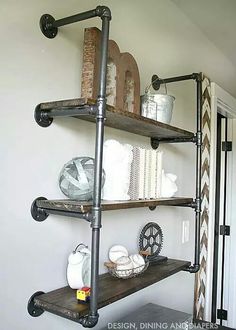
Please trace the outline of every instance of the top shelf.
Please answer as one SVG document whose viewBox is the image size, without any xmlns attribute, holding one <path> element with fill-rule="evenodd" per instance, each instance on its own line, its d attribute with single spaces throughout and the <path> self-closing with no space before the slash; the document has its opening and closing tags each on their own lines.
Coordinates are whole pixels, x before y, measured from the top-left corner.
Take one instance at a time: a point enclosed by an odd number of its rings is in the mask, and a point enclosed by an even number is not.
<svg viewBox="0 0 236 330">
<path fill-rule="evenodd" d="M 106 108 L 106 117 L 105 126 L 106 126 L 122 130 L 139 135 L 148 137 L 159 140 L 170 140 L 174 139 L 185 140 L 191 140 L 194 136 L 193 132 L 188 131 L 141 116 L 134 113 L 129 112 L 107 105 Z M 88 105 L 95 105 L 96 101 L 92 99 L 78 98 L 76 99 L 64 100 L 60 101 L 41 103 L 37 108 L 38 111 L 48 112 L 48 116 L 50 117 L 50 110 L 63 110 L 64 116 L 71 116 L 66 114 L 66 110 L 76 109 Z M 95 116 L 86 114 L 85 115 L 73 116 L 73 117 L 92 122 L 95 122 L 96 120 Z"/>
</svg>

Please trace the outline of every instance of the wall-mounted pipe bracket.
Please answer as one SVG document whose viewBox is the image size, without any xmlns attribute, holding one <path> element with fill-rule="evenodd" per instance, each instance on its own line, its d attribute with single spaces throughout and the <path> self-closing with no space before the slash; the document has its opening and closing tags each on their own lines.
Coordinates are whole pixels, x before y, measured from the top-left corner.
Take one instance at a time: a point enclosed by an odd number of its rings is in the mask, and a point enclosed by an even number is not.
<svg viewBox="0 0 236 330">
<path fill-rule="evenodd" d="M 37 205 L 37 201 L 40 200 L 47 200 L 47 199 L 43 197 L 38 197 L 40 198 L 35 199 L 32 204 L 31 207 L 31 214 L 34 220 L 40 222 L 46 220 L 49 214 L 43 209 L 38 207 Z"/>
<path fill-rule="evenodd" d="M 202 135 L 196 134 L 194 136 L 190 137 L 171 138 L 167 138 L 159 139 L 151 138 L 151 141 L 150 141 L 152 149 L 157 149 L 161 143 L 169 143 L 167 144 L 174 143 L 189 143 L 187 142 L 195 143 L 197 146 L 197 143 L 201 143 L 201 136 Z M 198 142 L 199 140 L 200 142 Z"/>
<path fill-rule="evenodd" d="M 37 291 L 39 292 L 35 292 L 30 298 L 28 302 L 27 309 L 29 314 L 33 317 L 37 317 L 44 313 L 44 310 L 43 309 L 36 306 L 34 300 L 34 298 L 39 296 L 45 293 L 41 291 Z"/>
<path fill-rule="evenodd" d="M 111 20 L 111 12 L 109 8 L 105 6 L 97 6 L 95 9 L 68 17 L 57 20 L 52 16 L 48 14 L 45 14 L 41 16 L 40 21 L 40 28 L 45 37 L 52 39 L 55 38 L 58 32 L 58 27 L 77 22 L 91 18 L 98 16 L 99 17 L 103 20 L 105 19 L 110 20 Z"/>
<path fill-rule="evenodd" d="M 97 109 L 98 109 L 97 105 L 89 105 L 87 104 L 75 107 L 65 107 L 61 106 L 61 107 L 44 110 L 41 109 L 41 104 L 40 104 L 36 106 L 34 116 L 35 120 L 39 126 L 43 127 L 47 127 L 50 126 L 53 121 L 54 117 L 82 117 L 87 115 L 88 116 L 96 116 L 97 114 Z"/>
<path fill-rule="evenodd" d="M 192 73 L 192 74 L 181 76 L 174 77 L 168 78 L 163 79 L 159 77 L 159 76 L 155 74 L 153 75 L 151 80 L 152 86 L 154 90 L 159 90 L 161 85 L 164 84 L 181 81 L 190 80 L 194 80 L 197 82 L 201 82 L 201 73 Z"/>
<path fill-rule="evenodd" d="M 58 28 L 53 26 L 53 25 L 55 21 L 54 17 L 48 14 L 45 14 L 41 16 L 40 21 L 40 28 L 42 32 L 46 37 L 51 39 L 56 37 L 56 36 L 58 32 Z"/>
<path fill-rule="evenodd" d="M 94 221 L 94 216 L 93 214 L 89 212 L 85 213 L 79 212 L 75 212 L 57 209 L 45 208 L 37 206 L 37 201 L 42 200 L 47 200 L 47 199 L 43 197 L 39 197 L 34 200 L 31 206 L 31 214 L 34 220 L 38 221 L 40 222 L 45 220 L 49 215 L 50 214 L 64 216 L 72 217 L 82 219 L 90 223 Z"/>
</svg>

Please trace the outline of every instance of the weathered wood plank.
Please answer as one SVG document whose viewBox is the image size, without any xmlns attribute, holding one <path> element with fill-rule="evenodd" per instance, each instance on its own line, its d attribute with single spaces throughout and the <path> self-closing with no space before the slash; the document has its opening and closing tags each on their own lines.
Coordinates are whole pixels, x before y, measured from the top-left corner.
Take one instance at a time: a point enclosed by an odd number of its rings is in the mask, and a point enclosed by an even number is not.
<svg viewBox="0 0 236 330">
<path fill-rule="evenodd" d="M 102 201 L 102 209 L 103 211 L 124 209 L 133 208 L 145 207 L 164 206 L 175 206 L 187 204 L 192 202 L 193 200 L 192 198 L 174 197 L 172 198 L 165 198 L 145 200 L 138 200 L 116 201 Z M 37 206 L 46 209 L 61 210 L 69 212 L 77 212 L 86 213 L 91 211 L 92 206 L 92 202 L 82 202 L 75 200 L 37 200 Z"/>
<path fill-rule="evenodd" d="M 105 126 L 114 128 L 143 136 L 150 137 L 158 139 L 167 138 L 171 139 L 176 138 L 191 138 L 195 135 L 193 133 L 164 123 L 155 121 L 145 117 L 129 112 L 107 105 Z M 41 110 L 49 111 L 53 109 L 63 109 L 77 107 L 87 104 L 91 105 L 96 103 L 96 100 L 81 98 L 66 100 L 52 102 L 42 103 L 40 105 Z M 95 122 L 94 116 L 85 115 L 77 118 L 88 121 Z"/>
<path fill-rule="evenodd" d="M 107 273 L 99 276 L 99 287 L 98 308 L 101 308 L 125 297 L 144 288 L 162 280 L 182 270 L 186 267 L 190 265 L 190 262 L 170 259 L 160 264 L 151 266 L 142 274 L 134 278 L 125 280 L 112 277 L 112 276 Z M 36 306 L 40 307 L 47 311 L 71 320 L 76 321 L 82 316 L 87 315 L 89 308 L 89 304 L 78 304 L 75 291 L 67 286 L 42 295 L 35 298 L 35 302 Z"/>
</svg>

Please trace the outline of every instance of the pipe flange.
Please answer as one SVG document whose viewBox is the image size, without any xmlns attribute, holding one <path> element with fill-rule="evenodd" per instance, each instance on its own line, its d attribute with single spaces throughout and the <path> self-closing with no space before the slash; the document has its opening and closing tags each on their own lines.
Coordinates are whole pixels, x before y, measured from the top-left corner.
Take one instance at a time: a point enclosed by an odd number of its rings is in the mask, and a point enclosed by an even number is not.
<svg viewBox="0 0 236 330">
<path fill-rule="evenodd" d="M 56 36 L 58 32 L 58 28 L 53 26 L 55 20 L 52 16 L 48 14 L 45 14 L 41 16 L 40 21 L 40 28 L 42 32 L 46 37 L 51 39 L 56 37 Z"/>
<path fill-rule="evenodd" d="M 99 316 L 98 312 L 96 315 L 90 315 L 86 316 L 83 318 L 79 320 L 79 322 L 83 327 L 88 328 L 93 328 L 98 322 Z"/>
<path fill-rule="evenodd" d="M 159 90 L 161 85 L 161 81 L 159 77 L 157 75 L 153 75 L 151 80 L 152 86 L 154 90 Z"/>
<path fill-rule="evenodd" d="M 47 127 L 50 126 L 53 121 L 53 118 L 51 118 L 45 115 L 45 113 L 41 110 L 40 105 L 41 104 L 37 105 L 35 109 L 34 116 L 35 120 L 39 126 L 43 127 Z"/>
<path fill-rule="evenodd" d="M 41 291 L 37 291 L 39 292 L 35 292 L 30 298 L 28 302 L 27 309 L 29 314 L 33 317 L 37 317 L 41 315 L 41 313 L 42 315 L 44 311 L 43 309 L 36 306 L 34 300 L 34 298 L 39 296 L 45 293 Z"/>
<path fill-rule="evenodd" d="M 187 267 L 184 269 L 183 270 L 188 272 L 191 273 L 197 273 L 199 271 L 200 267 L 200 265 L 198 264 L 195 264 L 191 265 Z"/>
<path fill-rule="evenodd" d="M 40 200 L 47 200 L 47 199 L 43 197 L 38 197 L 40 198 L 35 199 L 32 204 L 31 207 L 31 214 L 34 220 L 40 222 L 44 221 L 48 216 L 49 214 L 45 212 L 46 211 L 42 209 L 37 206 L 37 201 Z"/>
<path fill-rule="evenodd" d="M 151 138 L 151 145 L 152 149 L 155 149 L 156 150 L 159 146 L 160 143 L 159 140 L 155 139 L 156 138 Z"/>
<path fill-rule="evenodd" d="M 152 212 L 153 211 L 156 209 L 156 206 L 149 206 L 149 208 Z"/>
</svg>

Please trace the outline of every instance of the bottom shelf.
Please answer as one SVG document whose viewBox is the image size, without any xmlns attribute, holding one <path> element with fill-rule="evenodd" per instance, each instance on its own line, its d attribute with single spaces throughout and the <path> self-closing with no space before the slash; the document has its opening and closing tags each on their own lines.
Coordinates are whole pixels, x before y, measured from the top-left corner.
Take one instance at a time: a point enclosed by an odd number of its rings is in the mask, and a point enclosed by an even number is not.
<svg viewBox="0 0 236 330">
<path fill-rule="evenodd" d="M 174 274 L 184 269 L 191 264 L 190 262 L 172 259 L 169 259 L 157 265 L 150 266 L 144 273 L 137 277 L 125 280 L 114 278 L 107 273 L 103 274 L 99 276 L 99 287 L 98 308 L 101 308 L 127 296 Z M 71 320 L 77 322 L 79 318 L 88 314 L 89 308 L 89 304 L 78 304 L 76 298 L 76 291 L 67 286 L 41 295 L 34 298 L 35 305 L 47 311 Z"/>
</svg>

